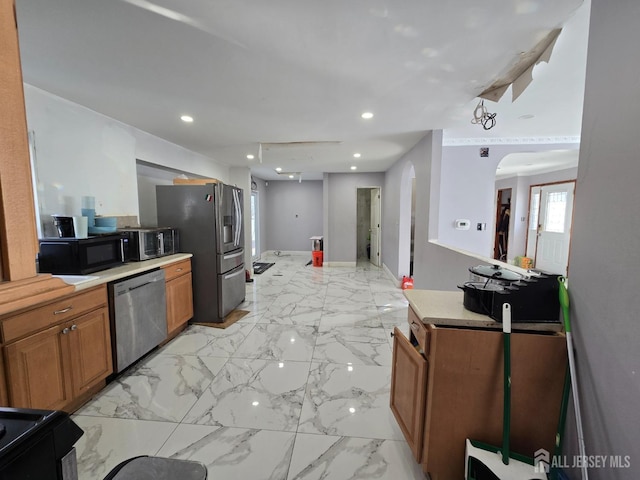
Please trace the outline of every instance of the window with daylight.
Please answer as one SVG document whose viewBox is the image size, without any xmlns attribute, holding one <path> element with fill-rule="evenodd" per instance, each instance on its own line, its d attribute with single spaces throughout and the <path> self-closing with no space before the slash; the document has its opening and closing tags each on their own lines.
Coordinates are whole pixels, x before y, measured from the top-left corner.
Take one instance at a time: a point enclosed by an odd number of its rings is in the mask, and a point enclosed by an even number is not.
<svg viewBox="0 0 640 480">
<path fill-rule="evenodd" d="M 545 232 L 564 233 L 565 229 L 565 221 L 567 197 L 567 192 L 554 192 L 548 194 L 545 224 Z"/>
</svg>

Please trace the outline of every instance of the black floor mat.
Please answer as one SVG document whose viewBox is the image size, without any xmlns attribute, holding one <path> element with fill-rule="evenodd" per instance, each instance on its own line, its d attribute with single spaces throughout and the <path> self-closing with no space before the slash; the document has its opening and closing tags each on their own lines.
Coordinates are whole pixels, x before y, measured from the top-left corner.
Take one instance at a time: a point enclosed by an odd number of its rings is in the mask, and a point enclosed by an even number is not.
<svg viewBox="0 0 640 480">
<path fill-rule="evenodd" d="M 253 265 L 254 270 L 254 274 L 260 274 L 275 264 L 276 263 L 266 263 L 254 262 Z"/>
</svg>

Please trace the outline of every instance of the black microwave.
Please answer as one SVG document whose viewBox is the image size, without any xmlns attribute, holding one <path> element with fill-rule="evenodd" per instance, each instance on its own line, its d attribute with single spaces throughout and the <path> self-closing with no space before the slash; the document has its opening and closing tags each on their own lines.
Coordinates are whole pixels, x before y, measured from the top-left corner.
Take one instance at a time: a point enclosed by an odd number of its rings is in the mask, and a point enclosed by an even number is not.
<svg viewBox="0 0 640 480">
<path fill-rule="evenodd" d="M 39 256 L 39 272 L 43 273 L 64 274 L 78 274 L 82 275 L 114 267 L 124 263 L 128 239 L 125 234 L 117 233 L 81 238 L 47 238 L 39 240 L 40 251 Z"/>
</svg>

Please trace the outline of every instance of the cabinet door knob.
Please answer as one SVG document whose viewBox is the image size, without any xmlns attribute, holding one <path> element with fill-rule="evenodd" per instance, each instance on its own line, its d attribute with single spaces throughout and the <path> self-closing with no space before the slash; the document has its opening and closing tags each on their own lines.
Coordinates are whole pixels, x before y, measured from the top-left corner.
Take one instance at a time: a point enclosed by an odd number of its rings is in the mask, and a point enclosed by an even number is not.
<svg viewBox="0 0 640 480">
<path fill-rule="evenodd" d="M 68 334 L 70 331 L 70 329 L 69 328 L 65 328 L 60 332 L 64 335 Z"/>
<path fill-rule="evenodd" d="M 393 331 L 392 333 L 391 331 L 390 336 L 393 337 L 395 336 Z"/>
<path fill-rule="evenodd" d="M 77 329 L 77 325 L 75 324 L 73 324 L 70 328 L 71 331 L 75 331 Z"/>
<path fill-rule="evenodd" d="M 71 310 L 72 308 L 72 306 L 69 306 L 65 308 L 60 310 L 54 311 L 54 315 L 62 314 L 67 312 Z"/>
<path fill-rule="evenodd" d="M 180 272 L 184 269 L 181 268 L 176 268 L 176 272 Z"/>
</svg>

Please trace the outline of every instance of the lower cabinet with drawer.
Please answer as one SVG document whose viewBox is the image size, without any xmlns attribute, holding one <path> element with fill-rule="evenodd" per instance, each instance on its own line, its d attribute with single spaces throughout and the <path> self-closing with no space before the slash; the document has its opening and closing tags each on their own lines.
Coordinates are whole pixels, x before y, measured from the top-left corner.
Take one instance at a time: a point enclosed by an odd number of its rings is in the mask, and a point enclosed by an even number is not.
<svg viewBox="0 0 640 480">
<path fill-rule="evenodd" d="M 163 267 L 165 272 L 166 288 L 167 316 L 167 324 L 168 338 L 170 339 L 176 336 L 180 331 L 186 327 L 187 323 L 193 316 L 193 295 L 192 284 L 191 261 L 189 258 Z"/>
<path fill-rule="evenodd" d="M 447 327 L 423 323 L 409 307 L 409 339 L 397 327 L 394 331 L 394 340 L 390 402 L 392 411 L 417 461 L 432 480 L 447 480 L 464 477 L 464 461 L 465 439 L 470 438 L 498 446 L 502 444 L 502 418 L 503 396 L 502 378 L 503 362 L 503 341 L 501 331 L 475 328 Z M 511 334 L 512 354 L 511 450 L 532 457 L 537 449 L 553 450 L 558 422 L 567 361 L 565 338 L 561 334 L 516 332 Z"/>
<path fill-rule="evenodd" d="M 2 320 L 3 339 L 5 344 L 3 348 L 8 389 L 9 405 L 15 407 L 72 411 L 85 401 L 94 393 L 104 386 L 106 377 L 113 372 L 110 329 L 107 301 L 106 284 L 93 289 L 78 293 Z M 23 322 L 31 326 L 31 330 L 24 327 Z"/>
</svg>

